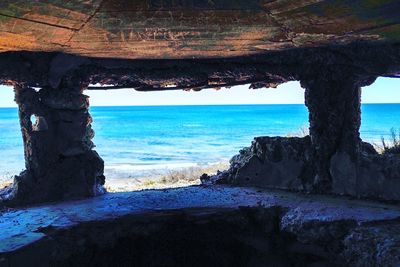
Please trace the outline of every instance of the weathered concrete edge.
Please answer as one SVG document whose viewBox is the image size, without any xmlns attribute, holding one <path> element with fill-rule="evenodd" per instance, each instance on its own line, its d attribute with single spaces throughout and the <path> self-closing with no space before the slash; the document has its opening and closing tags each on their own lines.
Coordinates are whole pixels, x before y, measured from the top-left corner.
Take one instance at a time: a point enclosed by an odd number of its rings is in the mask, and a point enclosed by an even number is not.
<svg viewBox="0 0 400 267">
<path fill-rule="evenodd" d="M 349 67 L 358 75 L 369 78 L 385 75 L 396 77 L 400 74 L 400 42 L 373 42 L 359 41 L 344 45 L 333 45 L 305 48 L 290 49 L 259 54 L 255 56 L 247 56 L 224 58 L 196 59 L 182 59 L 134 60 L 84 57 L 75 55 L 52 52 L 31 52 L 25 51 L 0 53 L 0 83 L 10 85 L 21 84 L 34 87 L 49 87 L 56 88 L 61 84 L 67 85 L 71 82 L 78 81 L 83 88 L 91 84 L 105 84 L 112 85 L 116 88 L 134 88 L 141 91 L 168 90 L 200 90 L 206 88 L 215 88 L 245 84 L 251 84 L 251 88 L 273 87 L 288 81 L 298 80 L 314 74 L 323 68 L 328 70 L 335 66 Z"/>
<path fill-rule="evenodd" d="M 111 220 L 127 215 L 132 216 L 155 212 L 165 212 L 176 210 L 205 209 L 236 209 L 242 207 L 267 207 L 278 206 L 287 210 L 282 221 L 288 218 L 299 218 L 303 221 L 322 221 L 353 220 L 360 224 L 368 222 L 400 219 L 400 207 L 391 205 L 323 196 L 306 196 L 293 193 L 269 190 L 263 190 L 252 188 L 241 188 L 225 186 L 216 186 L 210 187 L 194 186 L 185 188 L 161 190 L 153 190 L 133 192 L 108 194 L 95 198 L 56 204 L 52 204 L 5 211 L 0 216 L 0 255 L 21 249 L 46 237 L 44 229 L 50 228 L 54 231 L 70 228 L 80 223 Z"/>
<path fill-rule="evenodd" d="M 250 146 L 244 148 L 232 158 L 229 169 L 203 181 L 207 183 L 231 184 L 238 186 L 252 186 L 269 189 L 278 189 L 308 193 L 317 193 L 315 186 L 316 168 L 310 136 L 289 138 L 264 136 L 254 138 Z M 323 193 L 330 195 L 343 195 L 358 198 L 399 204 L 400 198 L 398 189 L 400 184 L 400 159 L 399 155 L 388 153 L 380 154 L 376 152 L 372 145 L 357 138 L 353 141 L 346 144 L 357 148 L 352 159 L 341 147 L 331 157 L 323 161 L 328 163 L 328 170 L 331 176 L 332 187 Z M 326 136 L 331 139 L 332 134 Z"/>
</svg>

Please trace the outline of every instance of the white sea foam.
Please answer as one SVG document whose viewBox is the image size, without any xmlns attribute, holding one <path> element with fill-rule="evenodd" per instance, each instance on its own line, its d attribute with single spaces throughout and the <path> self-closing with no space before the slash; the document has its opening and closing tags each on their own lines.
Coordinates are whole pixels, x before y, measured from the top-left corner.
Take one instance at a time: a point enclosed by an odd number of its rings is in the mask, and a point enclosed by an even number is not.
<svg viewBox="0 0 400 267">
<path fill-rule="evenodd" d="M 151 170 L 167 170 L 183 168 L 194 167 L 200 166 L 196 163 L 159 163 L 155 164 L 143 163 L 133 164 L 135 163 L 122 163 L 120 164 L 114 164 L 106 165 L 105 169 L 107 170 L 124 171 L 130 171 Z"/>
</svg>

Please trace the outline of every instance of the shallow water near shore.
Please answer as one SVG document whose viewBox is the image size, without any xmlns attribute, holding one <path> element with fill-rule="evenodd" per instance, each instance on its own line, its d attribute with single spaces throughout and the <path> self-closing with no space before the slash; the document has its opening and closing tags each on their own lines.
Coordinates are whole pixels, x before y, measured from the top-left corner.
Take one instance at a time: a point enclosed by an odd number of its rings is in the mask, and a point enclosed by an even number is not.
<svg viewBox="0 0 400 267">
<path fill-rule="evenodd" d="M 308 113 L 305 105 L 226 105 L 224 106 L 175 106 L 91 107 L 91 113 L 94 120 L 93 127 L 96 133 L 94 141 L 96 149 L 106 162 L 105 174 L 110 179 L 137 179 L 145 177 L 162 177 L 174 171 L 183 171 L 191 168 L 212 170 L 212 166 L 220 166 L 227 163 L 231 157 L 244 147 L 250 145 L 252 139 L 256 136 L 292 136 L 303 135 L 302 130 L 308 127 Z M 0 108 L 0 149 L 1 153 L 0 170 L 0 182 L 8 180 L 24 168 L 23 149 L 21 136 L 16 108 Z M 400 104 L 363 104 L 362 109 L 362 119 L 361 136 L 365 141 L 379 143 L 381 136 L 389 138 L 391 127 L 400 128 Z"/>
</svg>

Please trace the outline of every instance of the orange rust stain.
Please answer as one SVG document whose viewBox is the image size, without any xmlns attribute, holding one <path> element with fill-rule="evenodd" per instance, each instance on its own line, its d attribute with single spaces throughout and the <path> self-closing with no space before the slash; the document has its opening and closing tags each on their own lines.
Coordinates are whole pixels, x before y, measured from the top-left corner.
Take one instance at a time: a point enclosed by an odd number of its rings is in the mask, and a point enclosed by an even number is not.
<svg viewBox="0 0 400 267">
<path fill-rule="evenodd" d="M 90 16 L 87 14 L 55 6 L 51 4 L 48 4 L 43 6 L 33 7 L 31 11 L 27 13 L 22 17 L 34 20 L 53 24 L 67 27 L 72 28 L 79 29 L 80 27 L 86 20 Z M 43 14 L 43 10 L 46 10 L 45 14 Z"/>
<path fill-rule="evenodd" d="M 1 46 L 4 51 L 27 50 L 38 50 L 40 47 L 36 42 L 35 38 L 31 36 L 25 36 L 11 33 L 3 32 L 0 37 L 0 48 Z"/>
<path fill-rule="evenodd" d="M 380 28 L 381 21 L 360 19 L 345 2 L 339 6 L 329 5 L 327 0 L 259 0 L 260 7 L 253 10 L 239 9 L 185 8 L 167 8 L 151 9 L 148 1 L 107 1 L 97 10 L 100 1 L 55 1 L 51 4 L 35 4 L 34 0 L 29 0 L 30 8 L 22 16 L 25 20 L 8 18 L 0 21 L 0 50 L 60 51 L 89 56 L 138 59 L 143 58 L 203 58 L 251 55 L 264 52 L 297 47 L 306 47 L 337 43 L 346 43 L 358 40 L 374 40 L 385 38 L 392 40 L 399 40 L 399 24 Z M 315 6 L 323 4 L 320 12 L 315 12 Z M 91 7 L 84 11 L 83 6 Z"/>
</svg>

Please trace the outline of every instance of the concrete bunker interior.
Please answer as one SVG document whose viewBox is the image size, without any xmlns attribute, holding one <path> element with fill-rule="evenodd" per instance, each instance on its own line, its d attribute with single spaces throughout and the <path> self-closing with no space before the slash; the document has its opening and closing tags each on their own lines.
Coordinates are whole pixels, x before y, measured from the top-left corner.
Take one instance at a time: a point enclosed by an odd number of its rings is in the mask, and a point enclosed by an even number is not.
<svg viewBox="0 0 400 267">
<path fill-rule="evenodd" d="M 22 266 L 28 262 L 51 266 L 93 264 L 108 266 L 113 259 L 122 265 L 134 264 L 143 266 L 200 265 L 288 266 L 297 264 L 301 266 L 397 266 L 400 260 L 399 241 L 400 158 L 395 154 L 378 155 L 371 146 L 360 139 L 360 88 L 373 83 L 378 76 L 400 77 L 400 55 L 398 1 L 369 2 L 355 1 L 298 1 L 113 1 L 73 1 L 67 5 L 59 1 L 47 6 L 33 1 L 11 8 L 9 0 L 1 4 L 2 30 L 0 61 L 0 83 L 14 86 L 23 137 L 26 170 L 17 177 L 13 185 L 1 191 L 2 206 L 19 208 L 2 211 L 4 231 L 1 235 L 0 266 Z M 302 138 L 256 138 L 252 145 L 234 158 L 230 169 L 214 177 L 209 177 L 203 186 L 160 192 L 145 192 L 110 195 L 103 194 L 104 162 L 93 148 L 92 119 L 88 111 L 89 103 L 83 92 L 93 84 L 111 85 L 114 89 L 130 87 L 143 91 L 168 90 L 190 90 L 247 84 L 254 88 L 271 87 L 297 79 L 305 90 L 305 103 L 309 111 L 310 136 Z M 99 196 L 91 199 L 27 207 L 41 203 Z M 369 202 L 348 199 L 344 196 L 373 200 Z M 141 255 L 130 252 L 146 247 Z"/>
<path fill-rule="evenodd" d="M 156 266 L 163 263 L 167 265 L 169 261 L 184 265 L 191 264 L 192 257 L 181 253 L 177 259 L 176 252 L 182 250 L 187 245 L 186 241 L 175 247 L 176 251 L 166 251 L 157 245 L 166 246 L 175 239 L 184 240 L 183 236 L 188 236 L 187 232 L 171 231 L 166 225 L 179 225 L 179 229 L 190 229 L 190 236 L 204 236 L 208 230 L 220 229 L 217 236 L 212 234 L 207 241 L 214 245 L 198 254 L 204 256 L 204 261 L 198 261 L 199 264 L 218 263 L 227 265 L 233 262 L 242 262 L 246 264 L 255 265 L 267 262 L 284 266 L 292 265 L 294 261 L 301 265 L 316 263 L 330 265 L 330 257 L 338 251 L 343 253 L 343 240 L 339 241 L 338 248 L 321 248 L 315 244 L 316 240 L 308 241 L 312 243 L 312 247 L 305 251 L 292 248 L 298 241 L 298 232 L 293 236 L 293 232 L 281 232 L 283 219 L 286 215 L 285 210 L 274 211 L 272 216 L 270 209 L 261 206 L 253 209 L 229 211 L 217 209 L 206 213 L 206 226 L 197 227 L 197 216 L 201 217 L 204 211 L 194 211 L 195 215 L 186 212 L 183 218 L 172 212 L 171 222 L 160 220 L 163 222 L 157 224 L 160 229 L 150 233 L 144 237 L 136 232 L 128 235 L 128 230 L 118 228 L 127 221 L 139 219 L 133 218 L 117 220 L 119 226 L 110 226 L 110 230 L 114 233 L 115 229 L 120 229 L 114 240 L 116 245 L 109 248 L 107 242 L 103 244 L 103 250 L 97 247 L 100 241 L 86 237 L 87 243 L 82 247 L 83 251 L 69 251 L 73 254 L 57 255 L 61 258 L 50 258 L 48 264 L 82 264 L 87 257 L 85 253 L 93 253 L 97 259 L 98 253 L 106 251 L 111 253 L 110 257 L 100 261 L 105 265 L 112 259 L 116 260 L 112 255 L 117 256 L 121 263 L 133 263 Z M 25 143 L 25 154 L 28 164 L 28 172 L 24 172 L 16 181 L 9 204 L 16 205 L 47 201 L 62 200 L 91 196 L 101 193 L 101 186 L 104 181 L 102 174 L 103 162 L 92 149 L 93 145 L 90 140 L 93 135 L 90 125 L 91 118 L 88 112 L 88 102 L 81 89 L 77 91 L 73 90 L 55 89 L 48 87 L 38 90 L 25 86 L 16 85 L 15 89 L 21 122 L 22 131 Z M 307 157 L 312 157 L 314 152 L 317 157 L 321 152 L 313 151 L 313 145 L 310 137 L 300 138 L 270 138 L 266 137 L 256 139 L 251 148 L 235 158 L 230 169 L 216 177 L 210 177 L 211 182 L 234 184 L 241 186 L 249 185 L 267 188 L 274 188 L 317 193 L 330 193 L 350 195 L 357 197 L 396 201 L 396 185 L 377 187 L 375 183 L 371 188 L 366 189 L 369 195 L 363 195 L 362 191 L 357 191 L 361 187 L 356 183 L 345 184 L 352 181 L 360 181 L 359 177 L 353 177 L 354 173 L 337 175 L 338 178 L 347 177 L 339 189 L 348 191 L 333 191 L 338 189 L 333 184 L 332 170 L 321 167 L 321 172 L 327 175 L 325 180 L 316 179 L 317 167 L 308 165 Z M 337 111 L 337 102 L 332 103 L 331 112 L 336 111 L 334 118 L 340 118 L 339 125 L 347 125 L 351 132 L 344 134 L 351 136 L 334 143 L 339 144 L 340 150 L 348 157 L 354 154 L 356 159 L 361 158 L 360 163 L 346 160 L 339 160 L 338 164 L 350 165 L 345 167 L 337 167 L 338 171 L 352 170 L 351 165 L 360 166 L 367 166 L 371 168 L 371 164 L 363 164 L 364 157 L 378 157 L 373 163 L 392 164 L 389 168 L 397 168 L 398 157 L 394 155 L 381 156 L 374 153 L 369 145 L 361 142 L 358 133 L 360 122 L 360 85 L 353 89 L 349 89 L 341 84 L 340 87 L 329 90 L 338 90 L 334 96 L 335 100 L 342 94 L 343 98 L 339 102 L 350 103 L 343 105 L 341 110 Z M 146 252 L 163 251 L 162 256 L 157 257 L 155 261 L 147 262 L 152 256 L 145 253 L 140 256 L 136 254 L 127 254 L 120 258 L 120 253 L 124 253 L 120 246 L 134 248 L 136 244 L 148 244 L 141 242 L 146 242 L 155 249 Z M 229 225 L 229 221 L 237 216 L 242 222 L 241 226 L 252 232 L 247 235 L 233 240 L 228 238 L 228 232 L 224 233 L 223 229 Z M 40 177 L 44 183 L 32 183 L 31 176 L 43 170 L 49 171 L 46 165 L 49 159 L 56 159 L 56 163 L 49 164 L 56 167 L 50 171 L 61 172 L 64 176 L 52 174 L 47 177 L 57 177 L 57 181 L 51 182 Z M 341 220 L 338 227 L 342 230 L 337 233 L 344 238 L 356 227 L 354 221 Z M 258 232 L 257 227 L 251 224 L 264 225 L 265 216 L 260 214 L 268 213 L 268 220 L 272 220 L 275 226 L 266 232 Z M 78 179 L 74 180 L 67 186 L 60 186 L 60 176 L 70 181 L 68 177 L 75 171 L 83 174 Z M 77 231 L 79 237 L 85 236 L 86 225 L 71 227 L 68 231 Z M 243 240 L 251 237 L 252 243 L 261 236 L 265 236 L 263 245 L 250 245 Z M 311 115 L 313 110 L 312 99 L 319 99 L 318 102 L 322 102 L 320 98 L 315 98 L 308 96 L 306 87 L 306 96 L 307 104 Z M 212 257 L 208 255 L 219 248 L 226 253 L 226 259 L 219 256 Z M 336 129 L 346 129 L 336 125 L 329 135 L 329 140 L 332 140 L 332 135 L 343 136 L 343 132 L 335 133 Z M 44 145 L 38 146 L 50 149 L 43 154 L 34 151 L 38 143 L 42 144 L 44 139 Z M 65 134 L 62 138 L 61 146 L 56 145 L 58 136 L 50 135 L 55 132 Z M 57 231 L 49 235 L 57 240 L 63 240 L 62 233 Z M 94 229 L 107 228 L 108 222 L 104 222 L 94 227 Z M 162 243 L 157 237 L 161 233 L 168 233 Z M 193 251 L 189 250 L 188 254 L 197 253 L 200 246 L 192 246 Z M 273 177 L 260 177 L 260 174 L 266 174 L 274 172 Z M 281 257 L 275 256 L 277 251 L 286 252 Z M 68 56 L 62 55 L 60 56 L 75 60 L 77 56 Z M 17 260 L 12 256 L 5 258 L 11 262 Z M 395 177 L 388 177 L 390 182 L 398 181 Z M 313 160 L 317 163 L 321 162 L 322 167 L 326 160 Z M 347 90 L 354 93 L 349 95 L 340 90 Z M 52 127 L 65 130 L 49 131 Z M 327 107 L 331 103 L 320 103 L 323 107 Z M 352 114 L 352 118 L 346 119 L 345 114 Z M 385 231 L 391 231 L 390 226 L 385 226 Z M 69 135 L 69 129 L 74 129 L 73 134 Z M 389 157 L 389 161 L 385 158 L 380 161 L 379 157 Z M 36 121 L 32 121 L 32 115 L 36 115 Z M 47 158 L 42 155 L 58 155 Z M 290 255 L 290 260 L 286 261 L 286 255 Z M 367 84 L 372 83 L 374 79 L 369 79 Z M 127 255 L 137 255 L 132 258 L 125 256 Z M 286 172 L 279 176 L 283 168 Z M 55 54 L 51 57 L 59 57 L 59 54 Z M 159 215 L 147 215 L 151 218 Z M 315 120 L 310 114 L 310 121 Z M 333 145 L 335 152 L 339 149 Z M 326 92 L 323 97 L 330 96 Z M 391 171 L 392 175 L 396 175 L 395 171 Z M 43 194 L 43 192 L 51 192 L 51 194 Z M 242 251 L 239 255 L 234 251 Z M 348 260 L 344 255 L 343 261 Z M 230 230 L 238 225 L 234 224 Z M 39 192 L 33 195 L 32 191 Z M 312 126 L 310 132 L 313 136 Z M 378 191 L 387 189 L 391 191 Z M 85 181 L 88 177 L 91 181 Z M 333 182 L 341 182 L 340 179 Z M 270 219 L 270 215 L 276 219 Z M 68 80 L 77 79 L 72 77 Z M 327 120 L 323 120 L 332 122 L 332 119 Z M 81 168 L 86 170 L 82 173 Z M 318 135 L 321 131 L 316 131 Z M 365 186 L 365 182 L 360 184 Z M 41 230 L 48 234 L 46 230 Z M 309 252 L 315 250 L 319 252 Z M 91 164 L 82 164 L 87 162 Z"/>
</svg>

